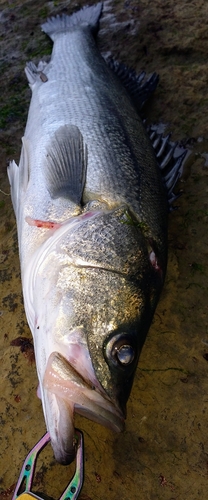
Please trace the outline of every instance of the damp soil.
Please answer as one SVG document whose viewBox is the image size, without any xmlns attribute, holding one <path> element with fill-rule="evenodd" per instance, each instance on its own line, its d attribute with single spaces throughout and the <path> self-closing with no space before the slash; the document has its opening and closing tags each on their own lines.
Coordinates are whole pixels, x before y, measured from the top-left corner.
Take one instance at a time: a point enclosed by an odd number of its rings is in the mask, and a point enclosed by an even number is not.
<svg viewBox="0 0 208 500">
<path fill-rule="evenodd" d="M 85 480 L 80 500 L 144 500 L 194 500 L 207 498 L 208 466 L 208 335 L 207 287 L 208 223 L 208 168 L 205 163 L 208 149 L 207 89 L 208 73 L 207 61 L 208 45 L 208 3 L 204 0 L 153 0 L 117 0 L 106 3 L 99 39 L 101 49 L 139 71 L 158 71 L 161 81 L 145 111 L 148 122 L 164 122 L 172 131 L 174 140 L 188 142 L 191 152 L 178 187 L 184 191 L 177 204 L 180 208 L 169 215 L 169 260 L 166 280 L 160 301 L 141 356 L 128 406 L 128 414 L 125 433 L 117 435 L 81 417 L 76 417 L 76 426 L 83 430 L 85 439 Z M 31 343 L 31 336 L 26 320 L 23 306 L 15 219 L 9 193 L 9 185 L 6 173 L 8 162 L 13 159 L 18 163 L 30 97 L 30 92 L 24 73 L 24 64 L 31 59 L 36 62 L 44 55 L 50 54 L 51 43 L 38 27 L 48 15 L 78 9 L 85 2 L 65 1 L 0 1 L 0 247 L 0 500 L 11 497 L 23 461 L 27 453 L 46 430 L 41 405 L 36 395 L 37 378 Z M 59 497 L 74 471 L 74 465 L 64 467 L 57 464 L 49 444 L 39 458 L 33 490 L 41 496 L 43 492 L 54 499 Z"/>
</svg>

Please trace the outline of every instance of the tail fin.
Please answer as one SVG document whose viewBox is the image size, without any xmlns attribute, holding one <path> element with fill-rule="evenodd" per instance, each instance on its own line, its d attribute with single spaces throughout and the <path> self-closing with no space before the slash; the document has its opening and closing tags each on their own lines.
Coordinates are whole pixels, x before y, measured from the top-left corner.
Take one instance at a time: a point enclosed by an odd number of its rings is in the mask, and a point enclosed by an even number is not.
<svg viewBox="0 0 208 500">
<path fill-rule="evenodd" d="M 41 25 L 42 30 L 54 41 L 58 34 L 66 32 L 70 29 L 77 26 L 89 27 L 95 35 L 98 30 L 99 19 L 101 15 L 103 6 L 102 2 L 98 3 L 98 4 L 90 6 L 86 6 L 77 12 L 74 13 L 70 16 L 64 14 L 53 17 L 48 19 L 45 23 Z"/>
</svg>

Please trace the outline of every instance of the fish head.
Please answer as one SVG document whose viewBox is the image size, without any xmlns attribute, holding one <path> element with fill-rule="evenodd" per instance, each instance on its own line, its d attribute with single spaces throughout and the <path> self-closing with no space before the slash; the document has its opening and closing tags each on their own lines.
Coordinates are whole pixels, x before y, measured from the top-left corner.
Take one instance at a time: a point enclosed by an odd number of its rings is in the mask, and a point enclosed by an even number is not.
<svg viewBox="0 0 208 500">
<path fill-rule="evenodd" d="M 41 396 L 45 417 L 56 459 L 62 463 L 69 463 L 74 457 L 74 413 L 78 413 L 116 431 L 123 431 L 126 414 L 126 407 L 139 357 L 156 305 L 162 285 L 163 278 L 157 259 L 157 266 L 153 265 L 152 252 L 152 245 L 137 222 L 131 219 L 124 206 L 106 213 L 95 213 L 85 217 L 77 217 L 73 226 L 58 229 L 54 236 L 56 242 L 51 241 L 49 248 L 35 273 L 34 286 L 40 292 L 33 295 L 38 327 L 34 335 L 34 341 Z"/>
</svg>

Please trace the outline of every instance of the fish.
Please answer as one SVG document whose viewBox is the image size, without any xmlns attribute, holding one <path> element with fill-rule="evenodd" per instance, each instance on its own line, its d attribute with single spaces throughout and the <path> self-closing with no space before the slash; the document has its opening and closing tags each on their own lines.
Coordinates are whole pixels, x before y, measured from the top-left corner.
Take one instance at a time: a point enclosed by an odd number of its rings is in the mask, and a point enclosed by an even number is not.
<svg viewBox="0 0 208 500">
<path fill-rule="evenodd" d="M 33 337 L 40 396 L 47 429 L 50 435 L 55 458 L 62 464 L 70 463 L 74 457 L 75 413 L 80 414 L 116 432 L 121 432 L 125 427 L 126 408 L 139 358 L 164 283 L 167 261 L 168 198 L 154 149 L 132 96 L 120 80 L 127 80 L 127 87 L 137 88 L 141 105 L 149 87 L 155 87 L 155 76 L 146 84 L 132 72 L 128 81 L 126 68 L 113 64 L 107 64 L 97 47 L 96 36 L 102 11 L 102 2 L 69 15 L 62 15 L 50 18 L 42 26 L 42 30 L 54 41 L 50 62 L 40 61 L 38 66 L 29 61 L 25 69 L 32 94 L 19 162 L 11 161 L 8 170 L 12 201 L 16 217 L 24 304 L 27 319 Z"/>
</svg>

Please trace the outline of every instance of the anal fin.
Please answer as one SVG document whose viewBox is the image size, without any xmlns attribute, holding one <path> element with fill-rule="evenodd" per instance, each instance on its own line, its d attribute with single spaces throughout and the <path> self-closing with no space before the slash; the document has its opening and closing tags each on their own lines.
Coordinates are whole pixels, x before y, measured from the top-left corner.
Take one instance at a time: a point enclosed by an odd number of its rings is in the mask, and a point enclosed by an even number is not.
<svg viewBox="0 0 208 500">
<path fill-rule="evenodd" d="M 37 66 L 31 61 L 26 64 L 25 71 L 28 81 L 31 87 L 36 83 L 36 82 L 41 80 L 44 83 L 48 81 L 48 79 L 45 73 L 44 72 L 45 68 L 49 65 L 46 62 L 41 60 Z"/>
</svg>

